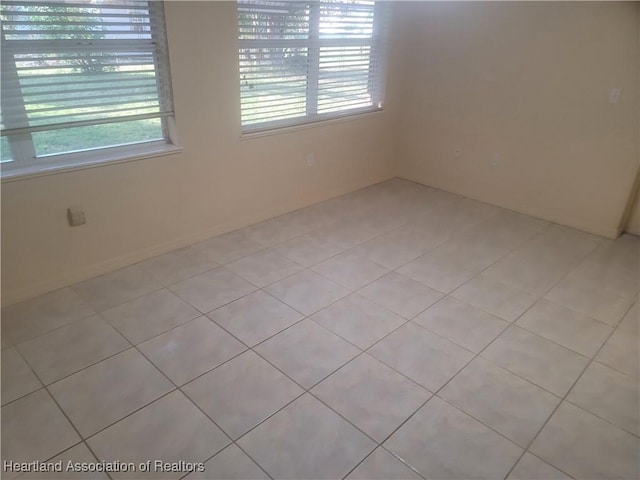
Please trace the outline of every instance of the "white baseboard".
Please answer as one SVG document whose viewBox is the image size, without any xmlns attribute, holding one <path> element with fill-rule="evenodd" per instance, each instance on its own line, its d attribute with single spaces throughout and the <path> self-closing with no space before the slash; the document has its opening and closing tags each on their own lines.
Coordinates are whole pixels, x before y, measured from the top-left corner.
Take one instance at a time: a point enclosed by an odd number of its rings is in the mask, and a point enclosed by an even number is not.
<svg viewBox="0 0 640 480">
<path fill-rule="evenodd" d="M 471 197 L 464 192 L 444 189 L 436 185 L 432 185 L 415 180 L 407 177 L 397 176 L 399 178 L 432 188 L 444 191 L 489 204 L 521 214 L 578 230 L 595 235 L 611 239 L 616 239 L 622 234 L 623 228 L 574 222 L 560 222 L 558 219 L 548 215 L 542 215 L 538 212 L 536 212 L 523 208 L 516 208 L 498 203 L 492 202 L 486 199 L 476 198 Z"/>
<path fill-rule="evenodd" d="M 330 199 L 385 181 L 393 177 L 389 177 L 364 183 L 358 182 L 348 187 L 336 190 L 310 202 L 294 202 L 241 217 L 232 221 L 189 234 L 173 240 L 154 245 L 86 266 L 58 276 L 34 283 L 24 288 L 3 290 L 1 301 L 2 306 L 6 306 L 86 280 L 148 259 L 181 248 L 203 241 L 214 236 L 229 232 Z"/>
</svg>

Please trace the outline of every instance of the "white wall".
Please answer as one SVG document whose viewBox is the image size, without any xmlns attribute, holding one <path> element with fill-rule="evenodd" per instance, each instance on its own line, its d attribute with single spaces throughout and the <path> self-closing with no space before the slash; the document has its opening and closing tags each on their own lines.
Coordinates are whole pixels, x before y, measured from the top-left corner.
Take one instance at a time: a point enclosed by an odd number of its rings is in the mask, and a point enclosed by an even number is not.
<svg viewBox="0 0 640 480">
<path fill-rule="evenodd" d="M 402 177 L 611 238 L 618 235 L 638 167 L 639 105 L 639 55 L 638 2 L 473 2 L 417 2 L 404 4 L 398 13 L 408 34 L 406 41 L 409 68 L 404 75 L 398 175 Z M 617 86 L 623 90 L 617 105 L 608 103 L 609 90 Z M 456 145 L 462 149 L 459 158 L 453 154 Z"/>
<path fill-rule="evenodd" d="M 248 140 L 240 140 L 235 2 L 166 2 L 166 12 L 178 129 L 182 154 L 11 182 L 2 184 L 2 303 L 7 304 L 84 279 L 174 248 L 387 179 L 395 175 L 610 237 L 618 233 L 638 166 L 638 3 L 395 3 L 386 108 L 381 114 Z M 69 205 L 81 205 L 87 213 L 87 225 L 70 229 L 64 214 Z M 610 105 L 606 97 L 613 86 L 623 88 L 619 104 Z M 315 152 L 316 167 L 306 167 L 306 153 Z M 488 163 L 496 152 L 501 157 L 494 168 Z M 451 155 L 456 144 L 462 148 L 459 158 Z"/>
<path fill-rule="evenodd" d="M 72 283 L 183 245 L 378 182 L 393 177 L 393 107 L 371 116 L 264 137 L 240 140 L 236 10 L 235 2 L 181 2 L 165 4 L 178 132 L 183 150 L 181 154 L 6 183 L 2 183 L 2 302 L 6 304 Z M 66 207 L 80 204 L 86 211 L 87 225 L 71 229 L 66 222 Z M 305 155 L 314 152 L 317 165 L 307 168 Z"/>
<path fill-rule="evenodd" d="M 629 233 L 640 236 L 640 189 L 636 194 L 635 199 L 631 207 L 630 212 L 625 229 Z"/>
</svg>

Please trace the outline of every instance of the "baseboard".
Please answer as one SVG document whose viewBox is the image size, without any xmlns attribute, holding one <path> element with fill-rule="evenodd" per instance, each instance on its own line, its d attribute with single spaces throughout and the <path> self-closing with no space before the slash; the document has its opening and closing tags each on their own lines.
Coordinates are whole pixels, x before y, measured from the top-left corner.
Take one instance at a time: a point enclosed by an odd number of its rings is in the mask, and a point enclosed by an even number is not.
<svg viewBox="0 0 640 480">
<path fill-rule="evenodd" d="M 562 222 L 557 219 L 547 215 L 542 215 L 538 212 L 532 211 L 528 209 L 521 208 L 519 209 L 512 206 L 507 206 L 503 204 L 492 202 L 486 199 L 470 197 L 467 193 L 459 191 L 445 189 L 438 186 L 420 182 L 413 179 L 400 176 L 396 177 L 421 185 L 451 193 L 499 207 L 513 212 L 525 215 L 542 220 L 571 228 L 595 235 L 611 239 L 617 239 L 622 233 L 622 228 L 571 222 Z"/>
<path fill-rule="evenodd" d="M 352 185 L 331 191 L 328 195 L 323 195 L 319 198 L 304 202 L 294 202 L 241 217 L 231 222 L 225 223 L 183 236 L 177 239 L 144 248 L 81 268 L 47 280 L 35 283 L 24 288 L 2 291 L 1 303 L 3 307 L 90 279 L 171 251 L 191 245 L 218 235 L 226 233 L 288 213 L 380 183 L 394 177 L 390 177 L 366 182 L 356 182 Z"/>
</svg>

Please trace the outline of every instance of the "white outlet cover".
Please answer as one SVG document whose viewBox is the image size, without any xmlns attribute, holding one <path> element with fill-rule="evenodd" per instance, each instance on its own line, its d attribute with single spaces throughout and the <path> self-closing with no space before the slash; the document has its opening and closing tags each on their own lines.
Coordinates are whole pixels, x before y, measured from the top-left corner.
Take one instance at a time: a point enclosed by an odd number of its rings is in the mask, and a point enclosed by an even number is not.
<svg viewBox="0 0 640 480">
<path fill-rule="evenodd" d="M 309 153 L 308 155 L 307 153 L 307 166 L 313 166 L 315 163 L 315 156 L 313 153 Z"/>
<path fill-rule="evenodd" d="M 614 104 L 618 102 L 619 97 L 621 93 L 621 88 L 615 87 L 617 88 L 613 88 L 610 90 L 609 99 L 609 103 L 610 103 Z"/>
</svg>

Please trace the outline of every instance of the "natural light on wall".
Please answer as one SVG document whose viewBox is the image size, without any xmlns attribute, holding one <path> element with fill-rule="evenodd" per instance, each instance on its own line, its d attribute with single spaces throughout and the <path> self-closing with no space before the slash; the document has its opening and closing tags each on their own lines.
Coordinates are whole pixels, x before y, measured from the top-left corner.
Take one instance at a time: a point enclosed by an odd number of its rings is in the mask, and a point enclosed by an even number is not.
<svg viewBox="0 0 640 480">
<path fill-rule="evenodd" d="M 40 169 L 65 167 L 156 150 L 171 142 L 173 108 L 162 2 L 135 0 L 103 0 L 43 1 L 5 0 L 0 7 L 0 17 L 2 21 L 1 105 L 2 139 L 2 176 L 16 172 L 29 173 Z"/>
<path fill-rule="evenodd" d="M 386 19 L 384 3 L 364 0 L 274 1 L 256 0 L 238 0 L 239 56 L 241 99 L 241 119 L 244 132 L 275 128 L 376 110 L 382 107 L 383 95 Z"/>
</svg>

